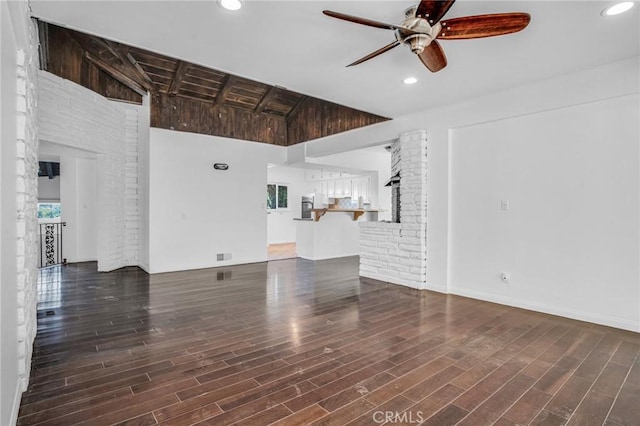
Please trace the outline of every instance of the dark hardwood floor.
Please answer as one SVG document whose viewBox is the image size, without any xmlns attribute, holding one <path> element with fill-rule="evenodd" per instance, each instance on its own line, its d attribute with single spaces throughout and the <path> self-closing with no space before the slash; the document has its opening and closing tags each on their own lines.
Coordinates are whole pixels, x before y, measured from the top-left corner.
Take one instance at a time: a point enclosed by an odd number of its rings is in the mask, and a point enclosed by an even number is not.
<svg viewBox="0 0 640 426">
<path fill-rule="evenodd" d="M 378 424 L 473 425 L 640 425 L 640 334 L 633 333 L 450 295 L 418 291 L 357 277 L 357 257 L 315 262 L 299 259 L 150 276 L 133 267 L 110 273 L 97 273 L 95 263 L 75 264 L 40 271 L 38 325 L 30 384 L 22 399 L 18 425 L 154 425 L 224 425 L 236 423 L 246 425 L 374 425 Z"/>
</svg>

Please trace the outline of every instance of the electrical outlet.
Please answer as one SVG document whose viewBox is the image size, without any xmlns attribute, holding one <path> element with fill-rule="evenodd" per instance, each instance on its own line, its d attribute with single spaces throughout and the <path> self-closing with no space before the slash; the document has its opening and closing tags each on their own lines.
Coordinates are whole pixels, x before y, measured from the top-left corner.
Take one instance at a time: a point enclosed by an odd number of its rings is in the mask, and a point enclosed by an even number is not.
<svg viewBox="0 0 640 426">
<path fill-rule="evenodd" d="M 225 260 L 224 258 L 224 254 L 222 253 L 218 253 L 217 256 L 217 261 L 221 261 Z"/>
<path fill-rule="evenodd" d="M 501 278 L 502 282 L 507 283 L 511 282 L 510 281 L 510 274 L 506 272 L 502 272 L 501 274 Z"/>
</svg>

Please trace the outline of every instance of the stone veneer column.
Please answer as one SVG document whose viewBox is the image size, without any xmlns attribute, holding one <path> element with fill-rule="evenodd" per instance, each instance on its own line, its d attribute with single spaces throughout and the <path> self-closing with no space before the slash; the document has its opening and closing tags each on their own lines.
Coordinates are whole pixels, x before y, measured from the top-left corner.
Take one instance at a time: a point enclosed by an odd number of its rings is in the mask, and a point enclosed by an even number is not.
<svg viewBox="0 0 640 426">
<path fill-rule="evenodd" d="M 401 195 L 401 223 L 367 222 L 360 223 L 360 275 L 367 277 L 420 289 L 426 289 L 426 176 L 427 158 L 426 131 L 421 130 L 402 134 L 392 147 L 392 174 L 400 171 L 401 181 L 400 187 Z"/>
<path fill-rule="evenodd" d="M 17 267 L 18 313 L 18 370 L 23 391 L 27 389 L 34 340 L 37 329 L 37 297 L 36 290 L 37 284 L 38 236 L 39 230 L 37 216 L 38 178 L 38 139 L 37 88 L 39 63 L 38 58 L 38 38 L 36 25 L 27 15 L 25 17 L 28 22 L 28 37 L 29 49 L 18 53 L 17 109 L 18 113 L 17 136 L 17 245 Z"/>
</svg>

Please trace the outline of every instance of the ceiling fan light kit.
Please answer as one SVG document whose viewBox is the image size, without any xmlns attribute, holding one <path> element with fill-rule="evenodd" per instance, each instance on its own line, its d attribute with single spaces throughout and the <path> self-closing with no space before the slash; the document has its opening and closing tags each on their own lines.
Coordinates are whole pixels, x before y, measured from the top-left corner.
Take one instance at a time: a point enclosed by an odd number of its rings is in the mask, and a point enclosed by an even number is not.
<svg viewBox="0 0 640 426">
<path fill-rule="evenodd" d="M 630 1 L 624 1 L 626 2 L 617 3 L 604 9 L 601 13 L 604 16 L 613 16 L 621 14 L 629 10 L 633 7 L 634 3 Z"/>
<path fill-rule="evenodd" d="M 430 71 L 436 72 L 447 66 L 447 60 L 443 50 L 437 39 L 471 39 L 498 36 L 517 32 L 523 30 L 530 23 L 530 15 L 526 13 L 504 13 L 470 16 L 449 19 L 441 21 L 456 0 L 422 0 L 418 5 L 408 8 L 405 12 L 405 18 L 401 24 L 397 25 L 380 22 L 327 10 L 322 11 L 325 15 L 335 18 L 375 28 L 394 30 L 396 39 L 395 41 L 348 65 L 353 66 L 373 58 L 401 44 L 407 45 L 410 49 Z"/>
<path fill-rule="evenodd" d="M 242 4 L 240 0 L 219 0 L 219 5 L 225 9 L 232 11 L 236 11 L 240 9 L 242 6 Z"/>
</svg>

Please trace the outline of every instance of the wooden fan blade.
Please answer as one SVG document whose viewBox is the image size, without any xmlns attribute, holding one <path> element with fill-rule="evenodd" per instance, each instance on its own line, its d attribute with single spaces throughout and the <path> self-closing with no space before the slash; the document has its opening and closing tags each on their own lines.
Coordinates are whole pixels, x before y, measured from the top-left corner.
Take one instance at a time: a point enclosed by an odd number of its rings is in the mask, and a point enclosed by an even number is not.
<svg viewBox="0 0 640 426">
<path fill-rule="evenodd" d="M 530 15 L 527 13 L 502 13 L 500 14 L 492 14 L 471 16 L 449 19 L 442 22 L 442 29 L 437 39 L 468 39 L 489 37 L 513 33 L 520 31 L 527 27 L 530 21 Z"/>
<path fill-rule="evenodd" d="M 324 14 L 331 17 L 359 24 L 377 28 L 394 30 L 398 28 L 398 26 L 394 25 L 371 20 L 354 16 L 332 11 L 327 10 L 323 10 Z"/>
<path fill-rule="evenodd" d="M 423 52 L 418 55 L 423 64 L 431 71 L 435 73 L 436 72 L 444 68 L 447 64 L 447 60 L 443 50 L 437 40 L 433 40 L 423 51 Z"/>
<path fill-rule="evenodd" d="M 442 1 L 432 0 L 422 0 L 418 6 L 416 10 L 416 17 L 421 17 L 427 19 L 431 25 L 432 25 L 440 21 L 450 8 L 456 0 L 446 0 Z"/>
<path fill-rule="evenodd" d="M 392 49 L 400 44 L 401 43 L 397 40 L 381 48 L 350 64 L 346 67 L 354 66 L 373 58 L 383 53 Z"/>
</svg>

